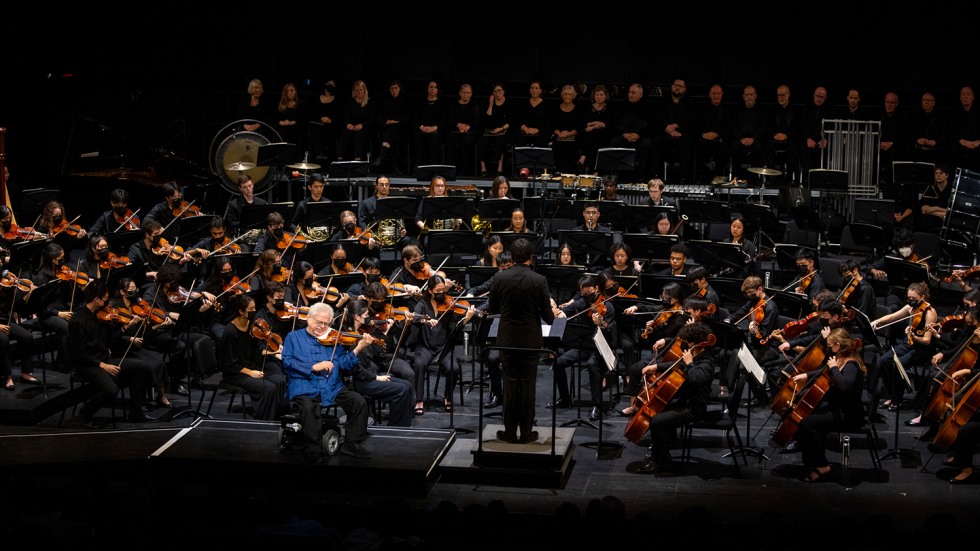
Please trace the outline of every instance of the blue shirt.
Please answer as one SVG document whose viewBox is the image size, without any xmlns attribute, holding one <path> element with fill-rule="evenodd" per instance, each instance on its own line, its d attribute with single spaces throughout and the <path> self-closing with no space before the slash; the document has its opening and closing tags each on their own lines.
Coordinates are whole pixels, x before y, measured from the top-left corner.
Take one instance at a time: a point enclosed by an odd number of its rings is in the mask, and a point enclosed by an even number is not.
<svg viewBox="0 0 980 551">
<path fill-rule="evenodd" d="M 335 347 L 323 345 L 305 329 L 296 329 L 287 334 L 283 344 L 282 359 L 288 382 L 288 395 L 290 400 L 298 396 L 308 396 L 320 399 L 322 406 L 331 405 L 338 394 L 345 386 L 341 371 L 350 372 L 353 367 L 360 365 L 356 355 L 341 346 L 334 351 Z M 332 370 L 313 371 L 313 365 L 323 361 L 332 361 L 334 366 Z"/>
</svg>

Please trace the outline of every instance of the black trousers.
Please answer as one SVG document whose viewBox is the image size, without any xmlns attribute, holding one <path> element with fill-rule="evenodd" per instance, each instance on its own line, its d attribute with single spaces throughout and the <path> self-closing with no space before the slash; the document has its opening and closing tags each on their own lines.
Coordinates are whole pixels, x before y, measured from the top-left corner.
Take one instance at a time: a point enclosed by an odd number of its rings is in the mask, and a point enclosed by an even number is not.
<svg viewBox="0 0 980 551">
<path fill-rule="evenodd" d="M 513 351 L 500 351 L 500 361 L 502 369 L 503 401 L 503 412 L 504 430 L 509 435 L 516 435 L 519 426 L 522 439 L 528 437 L 532 431 L 535 412 L 535 400 L 537 369 L 539 361 L 539 354 Z"/>
</svg>

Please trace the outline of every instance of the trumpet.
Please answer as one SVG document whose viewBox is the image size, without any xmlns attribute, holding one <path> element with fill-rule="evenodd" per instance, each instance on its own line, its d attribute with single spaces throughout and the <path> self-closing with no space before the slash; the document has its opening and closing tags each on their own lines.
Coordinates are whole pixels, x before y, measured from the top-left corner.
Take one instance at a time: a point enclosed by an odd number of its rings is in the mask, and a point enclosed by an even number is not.
<svg viewBox="0 0 980 551">
<path fill-rule="evenodd" d="M 668 233 L 671 234 L 676 235 L 681 226 L 688 220 L 688 216 L 682 214 L 680 219 L 677 224 L 672 227 Z"/>
</svg>

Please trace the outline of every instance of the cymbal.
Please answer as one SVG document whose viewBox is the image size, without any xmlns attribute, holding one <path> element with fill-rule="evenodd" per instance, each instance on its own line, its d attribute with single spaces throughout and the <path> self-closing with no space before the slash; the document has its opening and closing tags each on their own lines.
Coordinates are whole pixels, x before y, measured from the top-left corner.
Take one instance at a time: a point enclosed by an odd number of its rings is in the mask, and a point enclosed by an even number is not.
<svg viewBox="0 0 980 551">
<path fill-rule="evenodd" d="M 782 171 L 775 169 L 768 168 L 762 167 L 751 167 L 747 169 L 750 172 L 764 176 L 780 176 L 784 173 Z"/>
<path fill-rule="evenodd" d="M 301 163 L 287 165 L 287 167 L 299 170 L 313 170 L 321 168 L 322 165 L 306 163 L 305 161 Z"/>
<path fill-rule="evenodd" d="M 236 163 L 229 164 L 225 166 L 225 170 L 236 171 L 244 171 L 252 169 L 256 167 L 256 164 L 252 163 L 242 162 L 238 162 Z"/>
</svg>

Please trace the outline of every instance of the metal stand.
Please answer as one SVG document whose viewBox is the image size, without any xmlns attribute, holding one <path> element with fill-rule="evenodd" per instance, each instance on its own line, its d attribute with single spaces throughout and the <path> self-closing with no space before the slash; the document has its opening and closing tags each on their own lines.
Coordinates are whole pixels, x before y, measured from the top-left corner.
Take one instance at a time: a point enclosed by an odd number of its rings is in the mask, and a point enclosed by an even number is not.
<svg viewBox="0 0 980 551">
<path fill-rule="evenodd" d="M 880 456 L 879 461 L 883 461 L 887 459 L 898 458 L 905 464 L 905 459 L 914 462 L 919 459 L 917 453 L 910 449 L 901 449 L 898 444 L 899 432 L 899 424 L 900 407 L 897 406 L 897 401 L 902 398 L 895 398 L 900 389 L 894 387 L 899 386 L 896 380 L 892 390 L 892 398 L 893 404 L 896 404 L 894 420 L 894 434 L 893 447 L 884 454 Z M 912 392 L 913 388 L 904 367 L 901 362 L 893 346 L 892 348 L 894 363 L 898 377 L 903 382 L 904 390 Z"/>
</svg>

